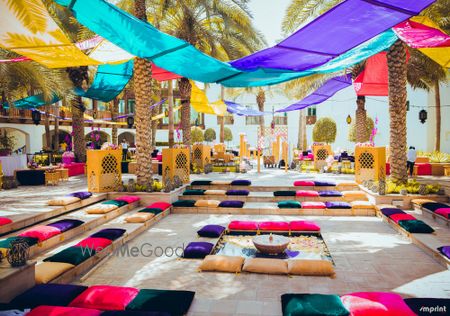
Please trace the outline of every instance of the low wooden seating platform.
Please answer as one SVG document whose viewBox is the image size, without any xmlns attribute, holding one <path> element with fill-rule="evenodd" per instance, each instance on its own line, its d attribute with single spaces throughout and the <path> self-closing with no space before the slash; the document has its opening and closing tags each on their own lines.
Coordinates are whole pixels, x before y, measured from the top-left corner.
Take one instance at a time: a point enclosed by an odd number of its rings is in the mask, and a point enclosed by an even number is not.
<svg viewBox="0 0 450 316">
<path fill-rule="evenodd" d="M 450 204 L 446 203 L 439 202 L 429 199 L 415 199 L 411 201 L 414 209 L 421 211 L 423 215 L 447 226 L 449 226 L 450 220 Z"/>
</svg>

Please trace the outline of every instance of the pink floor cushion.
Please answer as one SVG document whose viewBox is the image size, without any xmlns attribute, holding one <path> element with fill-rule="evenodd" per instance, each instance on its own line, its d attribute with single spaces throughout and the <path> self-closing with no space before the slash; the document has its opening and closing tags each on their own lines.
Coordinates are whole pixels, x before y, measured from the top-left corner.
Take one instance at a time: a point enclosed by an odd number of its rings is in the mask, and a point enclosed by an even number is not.
<svg viewBox="0 0 450 316">
<path fill-rule="evenodd" d="M 435 213 L 436 214 L 440 215 L 448 219 L 450 219 L 450 208 L 440 208 L 436 210 Z"/>
<path fill-rule="evenodd" d="M 12 223 L 13 221 L 11 219 L 4 217 L 0 217 L 0 226 L 6 225 Z"/>
<path fill-rule="evenodd" d="M 325 209 L 326 207 L 325 203 L 321 202 L 309 201 L 311 202 L 302 202 L 301 205 L 303 209 Z"/>
<path fill-rule="evenodd" d="M 258 226 L 261 231 L 289 231 L 289 224 L 288 222 L 278 221 L 263 221 L 265 222 L 260 222 Z"/>
<path fill-rule="evenodd" d="M 150 205 L 146 207 L 149 208 L 157 208 L 162 210 L 163 211 L 169 208 L 170 206 L 171 208 L 171 204 L 166 202 L 155 202 Z"/>
<path fill-rule="evenodd" d="M 138 295 L 139 291 L 138 289 L 130 287 L 113 286 L 105 285 L 95 285 L 97 286 L 92 286 L 75 298 L 68 306 L 72 307 L 89 308 L 103 310 L 125 310 L 126 306 Z"/>
<path fill-rule="evenodd" d="M 21 237 L 29 237 L 38 239 L 41 242 L 46 240 L 56 235 L 61 234 L 60 230 L 56 228 L 51 226 L 38 225 L 26 230 L 20 234 L 18 235 Z"/>
<path fill-rule="evenodd" d="M 119 201 L 124 201 L 128 203 L 129 204 L 136 202 L 140 200 L 140 197 L 136 196 L 122 196 L 117 198 L 114 200 Z"/>
<path fill-rule="evenodd" d="M 397 223 L 401 220 L 415 220 L 417 219 L 413 216 L 409 214 L 405 213 L 406 214 L 394 214 L 388 217 L 392 220 L 396 223 Z"/>
<path fill-rule="evenodd" d="M 78 163 L 72 162 L 74 163 L 64 164 L 62 166 L 63 168 L 68 169 L 69 176 L 74 176 L 84 174 L 85 164 L 83 163 Z"/>
<path fill-rule="evenodd" d="M 254 231 L 258 230 L 258 223 L 254 221 L 231 221 L 228 226 L 228 229 L 231 230 Z"/>
<path fill-rule="evenodd" d="M 76 247 L 80 247 L 92 249 L 96 250 L 96 252 L 98 252 L 106 248 L 107 247 L 112 244 L 112 241 L 106 238 L 98 237 L 87 237 L 75 245 Z"/>
<path fill-rule="evenodd" d="M 315 185 L 314 181 L 308 180 L 298 180 L 294 182 L 294 186 L 313 186 Z"/>
<path fill-rule="evenodd" d="M 318 197 L 319 195 L 320 194 L 316 191 L 310 190 L 299 190 L 297 191 L 296 192 L 296 196 L 299 197 Z"/>
<path fill-rule="evenodd" d="M 380 292 L 359 292 L 345 295 L 342 296 L 341 299 L 344 305 L 349 312 L 353 316 L 411 316 L 416 315 L 408 306 L 400 295 L 394 293 Z"/>
<path fill-rule="evenodd" d="M 42 305 L 44 306 L 39 306 L 35 308 L 25 315 L 30 316 L 97 316 L 102 314 L 102 311 L 93 309 L 79 308 L 74 307 L 52 306 Z"/>
<path fill-rule="evenodd" d="M 299 220 L 301 221 L 291 221 L 289 224 L 290 230 L 293 231 L 320 231 L 320 226 L 316 223 L 312 221 L 305 221 Z"/>
</svg>

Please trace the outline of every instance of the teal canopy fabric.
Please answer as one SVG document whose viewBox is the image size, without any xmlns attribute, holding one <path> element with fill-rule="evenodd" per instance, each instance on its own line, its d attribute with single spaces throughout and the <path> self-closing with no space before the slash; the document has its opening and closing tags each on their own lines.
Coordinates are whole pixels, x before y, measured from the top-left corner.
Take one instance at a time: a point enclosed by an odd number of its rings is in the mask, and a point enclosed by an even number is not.
<svg viewBox="0 0 450 316">
<path fill-rule="evenodd" d="M 60 99 L 58 96 L 54 95 L 51 100 L 46 101 L 44 98 L 43 94 L 39 94 L 31 96 L 12 102 L 14 103 L 14 107 L 20 109 L 31 109 L 55 103 L 59 101 Z"/>
</svg>

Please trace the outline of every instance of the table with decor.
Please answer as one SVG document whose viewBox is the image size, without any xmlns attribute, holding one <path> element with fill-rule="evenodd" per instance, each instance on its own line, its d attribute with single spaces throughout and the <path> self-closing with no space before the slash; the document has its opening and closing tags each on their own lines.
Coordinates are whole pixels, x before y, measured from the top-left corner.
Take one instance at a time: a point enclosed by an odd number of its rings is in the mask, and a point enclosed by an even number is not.
<svg viewBox="0 0 450 316">
<path fill-rule="evenodd" d="M 0 160 L 2 167 L 3 175 L 6 176 L 12 176 L 14 175 L 14 171 L 18 169 L 23 169 L 27 167 L 27 156 L 25 155 L 12 155 L 10 156 L 2 156 L 1 155 Z"/>
</svg>

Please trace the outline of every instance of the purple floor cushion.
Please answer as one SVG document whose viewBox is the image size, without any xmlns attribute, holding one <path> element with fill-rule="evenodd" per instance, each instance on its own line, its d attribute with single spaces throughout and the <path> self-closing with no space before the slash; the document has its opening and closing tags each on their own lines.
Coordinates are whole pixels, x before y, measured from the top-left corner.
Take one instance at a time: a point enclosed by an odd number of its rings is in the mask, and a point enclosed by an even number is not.
<svg viewBox="0 0 450 316">
<path fill-rule="evenodd" d="M 249 191 L 247 190 L 228 190 L 226 193 L 226 195 L 235 196 L 247 196 L 249 195 Z"/>
<path fill-rule="evenodd" d="M 233 180 L 231 183 L 231 185 L 240 186 L 249 186 L 251 185 L 251 181 L 247 180 L 239 179 L 237 180 Z"/>
<path fill-rule="evenodd" d="M 64 232 L 79 226 L 83 224 L 84 222 L 80 220 L 72 219 L 63 219 L 47 225 L 47 226 L 51 226 L 56 228 L 60 230 L 62 232 Z"/>
<path fill-rule="evenodd" d="M 395 214 L 406 214 L 403 210 L 396 208 L 383 208 L 382 210 L 381 208 L 381 213 L 386 216 L 388 217 Z"/>
<path fill-rule="evenodd" d="M 422 206 L 424 208 L 434 212 L 436 210 L 440 208 L 446 208 L 450 207 L 448 204 L 441 203 L 435 202 L 426 202 L 428 203 L 423 203 Z"/>
<path fill-rule="evenodd" d="M 184 250 L 183 256 L 184 258 L 197 259 L 202 259 L 206 257 L 206 256 L 210 254 L 214 246 L 212 243 L 206 242 L 192 242 L 188 244 Z"/>
<path fill-rule="evenodd" d="M 226 228 L 220 225 L 206 225 L 196 232 L 201 237 L 215 238 L 220 237 L 225 229 Z"/>
<path fill-rule="evenodd" d="M 126 231 L 125 229 L 113 228 L 106 228 L 108 229 L 103 229 L 94 234 L 90 235 L 90 237 L 105 238 L 113 241 L 123 236 Z"/>
<path fill-rule="evenodd" d="M 327 201 L 325 202 L 326 208 L 331 209 L 351 209 L 352 207 L 349 203 L 345 202 L 337 201 Z"/>
<path fill-rule="evenodd" d="M 92 193 L 91 192 L 83 191 L 78 191 L 80 192 L 75 192 L 67 195 L 70 196 L 77 197 L 81 199 L 82 200 L 86 199 L 92 196 Z"/>
<path fill-rule="evenodd" d="M 80 294 L 86 290 L 86 286 L 67 284 L 43 284 L 37 285 L 26 291 L 12 300 L 10 304 L 11 307 L 20 309 L 31 308 L 41 305 L 66 306 Z"/>
<path fill-rule="evenodd" d="M 314 181 L 314 185 L 317 186 L 336 186 L 336 183 L 328 181 Z"/>
<path fill-rule="evenodd" d="M 319 196 L 324 197 L 341 197 L 342 195 L 343 194 L 339 191 L 333 190 L 326 190 L 324 191 L 319 191 Z"/>
<path fill-rule="evenodd" d="M 142 289 L 134 299 L 130 302 L 125 310 L 136 311 L 162 312 L 166 312 L 172 315 L 186 315 L 194 298 L 195 292 L 189 291 L 171 290 L 149 289 Z"/>
<path fill-rule="evenodd" d="M 450 259 L 450 246 L 444 246 L 437 248 L 441 253 L 449 259 Z"/>
<path fill-rule="evenodd" d="M 243 201 L 231 200 L 220 201 L 219 207 L 236 208 L 242 208 L 244 206 L 244 202 Z"/>
</svg>

